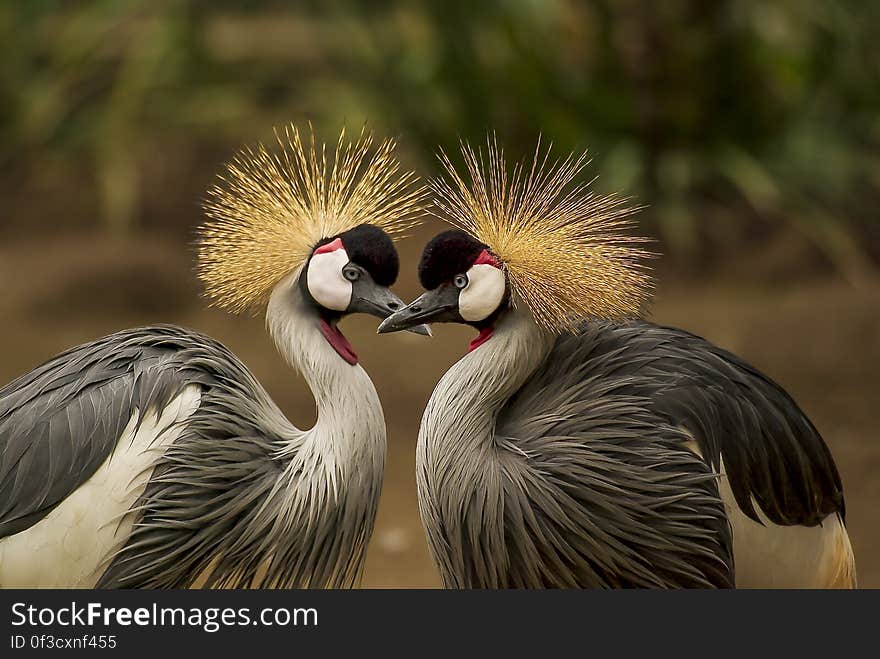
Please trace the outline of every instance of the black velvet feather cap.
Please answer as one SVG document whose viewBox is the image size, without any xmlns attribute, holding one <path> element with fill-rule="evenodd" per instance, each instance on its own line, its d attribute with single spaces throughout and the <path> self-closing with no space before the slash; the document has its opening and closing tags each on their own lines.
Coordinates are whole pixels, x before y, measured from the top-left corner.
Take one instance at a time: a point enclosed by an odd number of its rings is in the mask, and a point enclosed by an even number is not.
<svg viewBox="0 0 880 659">
<path fill-rule="evenodd" d="M 426 290 L 431 290 L 452 279 L 458 274 L 466 272 L 484 249 L 489 247 L 462 230 L 454 229 L 439 234 L 426 245 L 419 264 L 419 278 L 422 285 Z"/>
<path fill-rule="evenodd" d="M 364 268 L 370 275 L 375 283 L 382 286 L 390 286 L 395 283 L 399 273 L 399 259 L 397 251 L 391 238 L 385 231 L 371 224 L 363 223 L 343 233 L 338 236 L 352 262 Z M 335 237 L 320 240 L 315 249 L 336 239 Z"/>
</svg>

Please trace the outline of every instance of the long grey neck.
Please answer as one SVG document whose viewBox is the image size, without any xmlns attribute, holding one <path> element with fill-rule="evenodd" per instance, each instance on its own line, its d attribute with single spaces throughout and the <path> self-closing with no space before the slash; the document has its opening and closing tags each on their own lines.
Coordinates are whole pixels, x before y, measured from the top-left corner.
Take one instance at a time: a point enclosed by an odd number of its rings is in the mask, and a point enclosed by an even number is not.
<svg viewBox="0 0 880 659">
<path fill-rule="evenodd" d="M 339 356 L 320 332 L 318 312 L 305 300 L 298 286 L 299 269 L 275 287 L 267 309 L 267 325 L 278 349 L 291 366 L 302 374 L 317 402 L 317 420 L 315 426 L 291 439 L 290 449 L 302 453 L 301 447 L 307 444 L 313 450 L 308 452 L 321 460 L 325 466 L 335 466 L 339 471 L 347 464 L 381 469 L 384 465 L 385 427 L 382 407 L 373 383 L 360 365 L 351 365 Z M 372 464 L 362 464 L 364 459 Z"/>
<path fill-rule="evenodd" d="M 422 445 L 429 441 L 435 446 L 442 444 L 444 450 L 448 449 L 463 453 L 484 447 L 493 441 L 495 423 L 498 413 L 509 398 L 520 388 L 546 357 L 553 345 L 553 337 L 540 329 L 521 304 L 519 309 L 510 310 L 499 321 L 491 338 L 461 359 L 447 371 L 436 387 L 425 412 L 419 438 Z"/>
</svg>

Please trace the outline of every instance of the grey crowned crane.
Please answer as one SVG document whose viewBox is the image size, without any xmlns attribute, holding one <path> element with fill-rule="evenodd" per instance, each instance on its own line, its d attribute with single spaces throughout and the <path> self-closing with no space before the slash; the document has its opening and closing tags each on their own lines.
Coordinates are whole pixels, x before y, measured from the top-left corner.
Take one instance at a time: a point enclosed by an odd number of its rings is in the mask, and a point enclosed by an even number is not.
<svg viewBox="0 0 880 659">
<path fill-rule="evenodd" d="M 263 147 L 240 154 L 206 203 L 209 220 L 201 228 L 198 273 L 214 303 L 233 312 L 267 304 L 266 323 L 281 355 L 303 375 L 317 402 L 317 423 L 307 431 L 292 426 L 242 362 L 221 344 L 191 330 L 165 325 L 122 331 L 67 351 L 0 389 L 0 585 L 7 587 L 188 587 L 201 578 L 211 587 L 346 587 L 357 583 L 377 509 L 385 461 L 385 423 L 376 390 L 336 323 L 349 313 L 365 313 L 384 318 L 402 303 L 388 288 L 398 275 L 398 257 L 389 234 L 411 226 L 422 194 L 410 173 L 400 173 L 390 140 L 376 147 L 366 132 L 352 142 L 341 135 L 332 158 L 294 128 L 277 137 L 281 148 L 273 153 Z"/>
<path fill-rule="evenodd" d="M 630 212 L 624 199 L 594 195 L 584 184 L 572 184 L 586 163 L 585 155 L 548 163 L 549 151 L 509 173 L 498 146 L 490 143 L 487 156 L 462 145 L 468 173 L 460 176 L 445 155 L 441 157 L 448 176 L 432 182 L 438 212 L 457 228 L 436 236 L 424 250 L 418 272 L 426 293 L 382 322 L 380 333 L 432 322 L 462 322 L 480 331 L 466 355 L 446 372 L 433 392 L 421 421 L 416 458 L 420 512 L 434 559 L 446 587 L 855 587 L 854 558 L 845 526 L 843 490 L 832 456 L 815 427 L 781 387 L 739 358 L 690 333 L 635 319 L 651 289 L 638 239 L 625 235 Z"/>
</svg>

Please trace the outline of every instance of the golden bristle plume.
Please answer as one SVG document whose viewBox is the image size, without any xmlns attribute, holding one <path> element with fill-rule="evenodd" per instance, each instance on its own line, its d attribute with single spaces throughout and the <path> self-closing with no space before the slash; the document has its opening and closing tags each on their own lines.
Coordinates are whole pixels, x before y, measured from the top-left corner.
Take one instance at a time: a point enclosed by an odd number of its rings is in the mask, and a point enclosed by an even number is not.
<svg viewBox="0 0 880 659">
<path fill-rule="evenodd" d="M 374 148 L 372 135 L 364 129 L 354 141 L 348 140 L 344 128 L 330 157 L 326 144 L 317 145 L 311 125 L 306 136 L 293 125 L 275 133 L 278 149 L 271 151 L 261 144 L 241 151 L 227 167 L 220 183 L 209 190 L 205 208 L 208 219 L 199 229 L 197 274 L 213 304 L 233 312 L 240 312 L 265 303 L 277 283 L 307 260 L 313 248 L 320 240 L 338 235 L 363 223 L 370 223 L 391 234 L 402 232 L 419 223 L 418 215 L 427 188 L 416 185 L 417 176 L 410 171 L 399 173 L 400 165 L 394 156 L 395 142 L 387 138 Z"/>
<path fill-rule="evenodd" d="M 502 263 L 516 298 L 528 305 L 537 323 L 550 332 L 573 331 L 582 320 L 590 318 L 621 319 L 638 315 L 652 288 L 650 276 L 642 262 L 652 254 L 638 246 L 648 241 L 624 233 L 632 226 L 631 215 L 638 210 L 628 199 L 614 195 L 599 195 L 589 190 L 590 181 L 572 184 L 589 162 L 586 152 L 550 162 L 550 147 L 542 153 L 540 138 L 531 163 L 520 161 L 509 175 L 503 152 L 495 140 L 487 141 L 486 153 L 461 142 L 469 182 L 460 175 L 444 151 L 438 156 L 449 177 L 432 180 L 430 186 L 435 195 L 435 214 L 487 245 Z"/>
</svg>

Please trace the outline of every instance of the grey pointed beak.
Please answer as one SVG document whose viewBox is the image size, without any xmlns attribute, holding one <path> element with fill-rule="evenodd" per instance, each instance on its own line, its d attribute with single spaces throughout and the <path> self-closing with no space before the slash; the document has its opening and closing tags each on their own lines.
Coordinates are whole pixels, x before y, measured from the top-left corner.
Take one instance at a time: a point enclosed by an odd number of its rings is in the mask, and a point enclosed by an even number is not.
<svg viewBox="0 0 880 659">
<path fill-rule="evenodd" d="M 425 293 L 408 305 L 387 317 L 378 327 L 377 333 L 385 333 L 406 330 L 412 331 L 413 327 L 426 323 L 437 322 L 462 322 L 458 310 L 458 299 L 459 291 L 453 287 L 442 286 Z"/>
<path fill-rule="evenodd" d="M 385 319 L 404 306 L 403 302 L 390 288 L 379 285 L 371 281 L 359 281 L 353 287 L 351 301 L 347 310 L 348 313 L 363 313 Z M 431 336 L 430 328 L 425 325 L 416 325 L 407 328 L 408 331 L 422 335 Z"/>
</svg>

